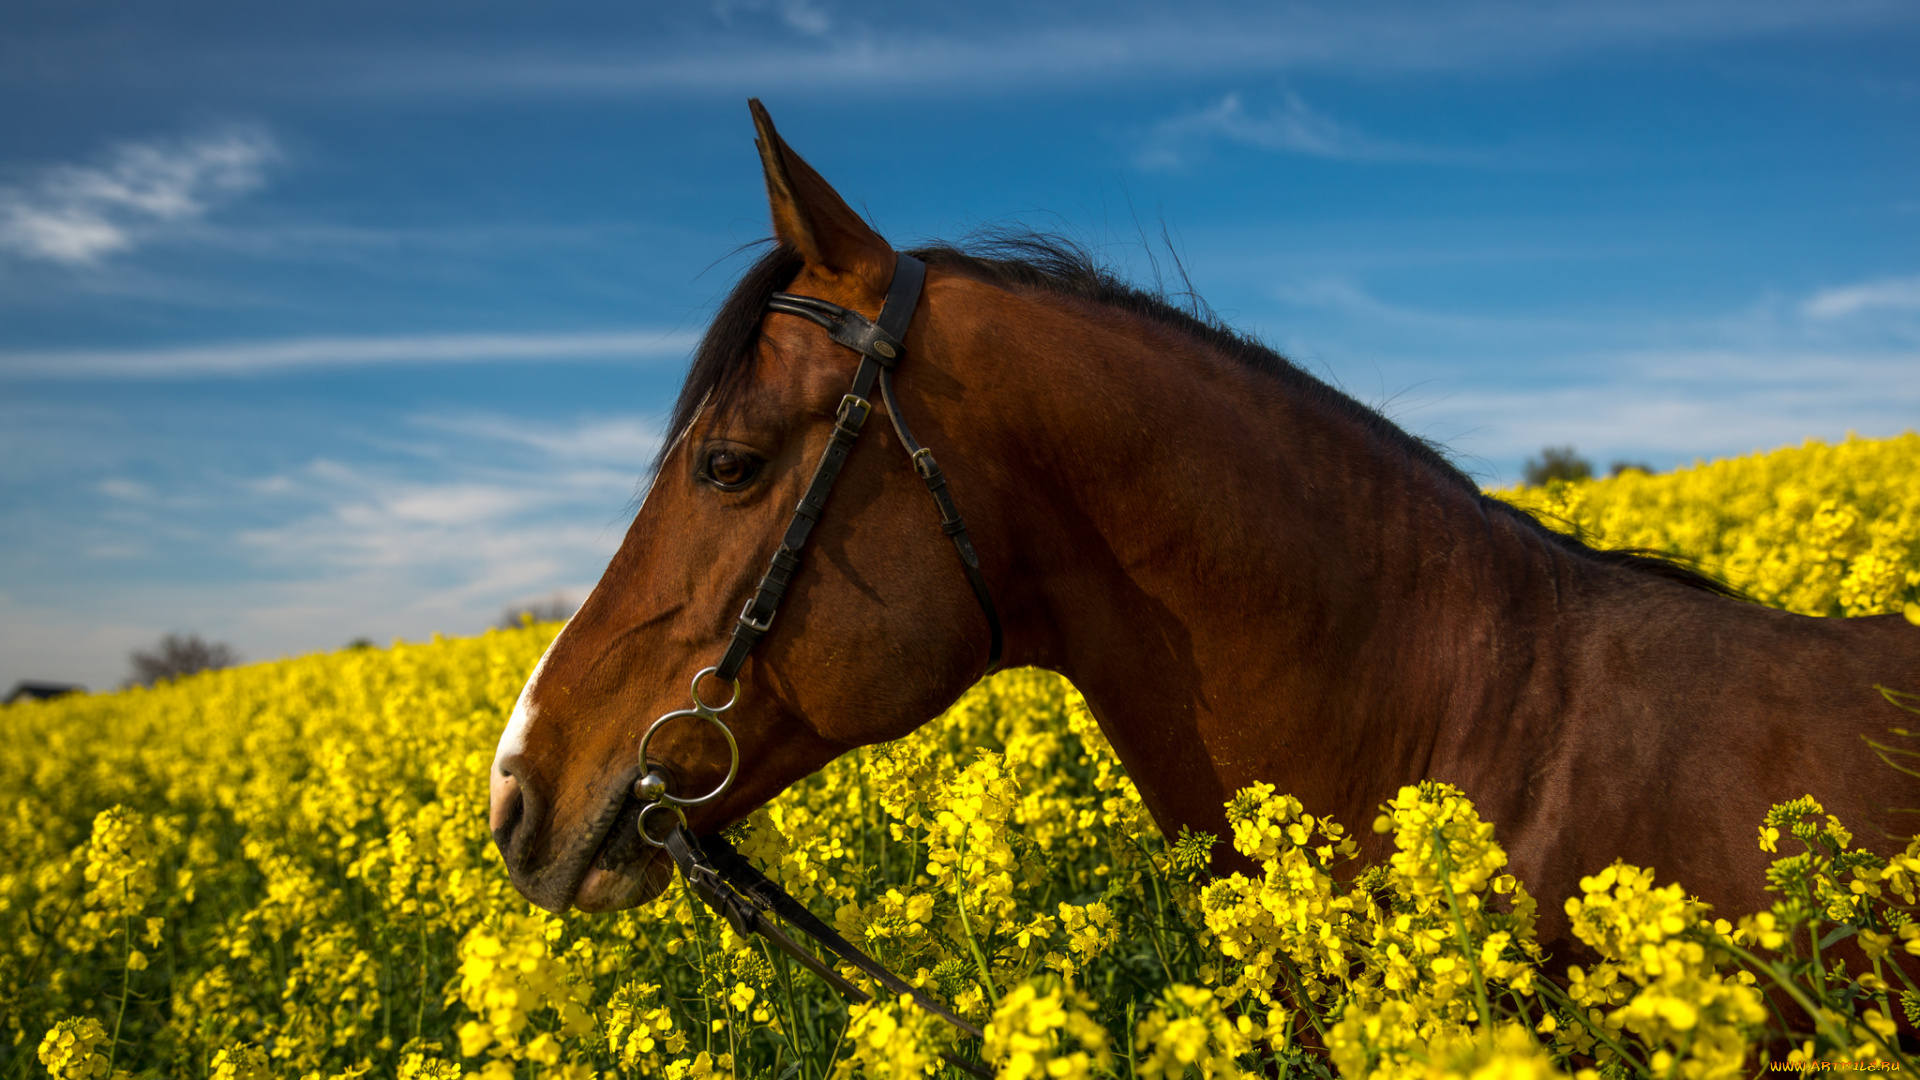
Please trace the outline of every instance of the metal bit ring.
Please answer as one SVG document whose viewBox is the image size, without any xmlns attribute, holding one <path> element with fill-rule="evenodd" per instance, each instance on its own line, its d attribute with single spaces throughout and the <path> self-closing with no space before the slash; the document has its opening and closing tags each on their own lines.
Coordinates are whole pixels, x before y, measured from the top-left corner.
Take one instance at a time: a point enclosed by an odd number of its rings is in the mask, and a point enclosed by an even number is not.
<svg viewBox="0 0 1920 1080">
<path fill-rule="evenodd" d="M 733 694 L 724 705 L 712 706 L 703 701 L 699 694 L 700 682 L 706 675 L 717 672 L 717 668 L 709 667 L 696 674 L 690 688 L 695 707 L 666 713 L 653 721 L 641 739 L 637 754 L 642 770 L 651 770 L 647 753 L 651 741 L 663 724 L 680 717 L 694 717 L 703 719 L 717 727 L 725 738 L 730 751 L 730 766 L 724 779 L 710 792 L 698 798 L 682 798 L 667 792 L 663 786 L 659 791 L 654 805 L 663 804 L 680 807 L 700 806 L 719 798 L 731 785 L 737 775 L 740 762 L 740 753 L 734 734 L 718 714 L 732 707 L 739 700 L 739 683 L 733 679 Z"/>
<path fill-rule="evenodd" d="M 738 700 L 741 692 L 738 678 L 730 680 L 732 693 L 726 703 L 716 706 L 705 703 L 700 695 L 700 682 L 710 674 L 718 675 L 718 666 L 710 666 L 696 673 L 690 684 L 690 695 L 695 704 L 695 709 L 717 714 L 731 709 Z"/>
<path fill-rule="evenodd" d="M 685 815 L 680 807 L 664 802 L 654 802 L 642 809 L 636 826 L 643 841 L 656 848 L 666 848 L 666 839 L 654 839 L 646 824 L 649 813 L 663 809 L 674 815 L 679 820 L 675 828 L 686 825 Z"/>
</svg>

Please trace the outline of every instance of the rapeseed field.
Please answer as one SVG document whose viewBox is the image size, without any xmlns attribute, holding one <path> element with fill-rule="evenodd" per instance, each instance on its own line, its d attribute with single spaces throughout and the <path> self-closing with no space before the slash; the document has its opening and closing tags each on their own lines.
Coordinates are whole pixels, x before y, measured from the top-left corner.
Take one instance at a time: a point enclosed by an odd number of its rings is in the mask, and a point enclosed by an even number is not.
<svg viewBox="0 0 1920 1080">
<path fill-rule="evenodd" d="M 901 1001 L 849 1006 L 758 942 L 744 942 L 676 886 L 645 908 L 601 917 L 533 910 L 510 886 L 486 831 L 487 764 L 508 710 L 557 624 L 252 665 L 143 689 L 5 707 L 0 729 L 0 1078 L 407 1078 L 767 1077 L 771 1080 L 956 1075 L 938 1055 L 948 1049 L 1016 1080 L 1254 1075 L 1375 1077 L 1742 1076 L 1766 1060 L 1798 1069 L 1832 1061 L 1903 1063 L 1894 1026 L 1920 1008 L 1888 954 L 1919 949 L 1920 843 L 1891 861 L 1856 850 L 1844 826 L 1804 799 L 1754 823 L 1784 900 L 1768 913 L 1713 913 L 1635 866 L 1594 867 L 1579 897 L 1532 897 L 1468 799 L 1437 782 L 1403 789 L 1374 822 L 1329 822 L 1264 784 L 1230 803 L 1231 837 L 1160 837 L 1125 772 L 1070 685 L 1035 669 L 998 674 L 912 737 L 854 753 L 798 785 L 739 829 L 738 847 L 848 936 L 985 1025 L 985 1043 L 960 1039 Z M 1806 446 L 1683 470 L 1499 493 L 1596 543 L 1683 554 L 1765 603 L 1820 616 L 1920 610 L 1920 437 Z M 1557 982 L 1541 974 L 1532 923 L 1541 902 L 1563 905 L 1602 962 Z M 1392 859 L 1352 874 L 1353 827 L 1394 833 Z M 1848 973 L 1800 945 L 1855 937 L 1872 969 Z M 1260 875 L 1207 873 L 1213 846 L 1229 844 L 1262 866 Z M 1791 999 L 1811 1033 L 1787 1044 L 1773 1002 Z"/>
</svg>

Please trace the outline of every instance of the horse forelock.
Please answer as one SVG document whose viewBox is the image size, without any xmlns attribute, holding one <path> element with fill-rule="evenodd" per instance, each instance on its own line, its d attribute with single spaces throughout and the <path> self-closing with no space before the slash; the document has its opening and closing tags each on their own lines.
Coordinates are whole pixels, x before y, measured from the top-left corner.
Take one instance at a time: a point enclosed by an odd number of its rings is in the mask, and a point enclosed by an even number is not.
<svg viewBox="0 0 1920 1080">
<path fill-rule="evenodd" d="M 746 270 L 721 304 L 695 352 L 687 375 L 665 426 L 678 436 L 674 441 L 664 442 L 654 463 L 655 474 L 706 406 L 724 411 L 754 370 L 761 325 L 770 297 L 790 285 L 803 268 L 803 259 L 791 245 L 781 243 L 773 245 Z"/>
</svg>

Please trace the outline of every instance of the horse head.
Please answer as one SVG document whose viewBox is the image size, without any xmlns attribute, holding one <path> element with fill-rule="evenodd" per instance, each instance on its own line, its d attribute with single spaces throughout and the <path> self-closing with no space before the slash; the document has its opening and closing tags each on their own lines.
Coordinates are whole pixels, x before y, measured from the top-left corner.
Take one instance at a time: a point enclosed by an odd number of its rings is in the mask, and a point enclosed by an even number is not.
<svg viewBox="0 0 1920 1080">
<path fill-rule="evenodd" d="M 691 803 L 678 812 L 696 832 L 708 833 L 738 819 L 848 749 L 900 736 L 952 703 L 987 667 L 989 633 L 966 574 L 902 445 L 886 422 L 867 424 L 805 546 L 805 563 L 780 598 L 777 623 L 740 667 L 735 686 L 705 671 L 719 661 L 829 442 L 862 355 L 836 342 L 814 321 L 766 307 L 776 291 L 813 298 L 874 319 L 885 303 L 899 257 L 779 135 L 757 101 L 753 112 L 778 245 L 745 275 L 707 333 L 680 397 L 647 494 L 620 547 L 588 599 L 558 635 L 526 684 L 498 746 L 491 773 L 491 829 L 518 890 L 547 909 L 611 910 L 646 902 L 671 880 L 671 863 L 642 835 L 643 777 Z M 937 340 L 966 335 L 942 294 L 973 285 L 933 278 L 907 331 L 899 394 L 923 436 L 962 463 L 953 486 L 977 491 L 986 478 L 967 466 L 957 406 L 973 378 Z M 990 551 L 999 528 L 992 506 L 981 506 L 968 524 Z M 645 828 L 657 836 L 666 828 L 650 812 Z"/>
</svg>

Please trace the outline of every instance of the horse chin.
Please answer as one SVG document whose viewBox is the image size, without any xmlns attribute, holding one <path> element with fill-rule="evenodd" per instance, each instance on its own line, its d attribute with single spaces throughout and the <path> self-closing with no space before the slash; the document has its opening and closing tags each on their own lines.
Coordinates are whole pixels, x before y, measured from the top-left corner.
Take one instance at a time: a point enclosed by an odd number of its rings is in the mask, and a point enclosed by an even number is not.
<svg viewBox="0 0 1920 1080">
<path fill-rule="evenodd" d="M 644 805 L 630 796 L 623 799 L 607 833 L 574 890 L 571 904 L 582 911 L 592 913 L 624 909 L 646 903 L 662 893 L 673 878 L 673 867 L 664 850 L 642 841 L 639 830 L 639 818 Z"/>
<path fill-rule="evenodd" d="M 577 886 L 572 905 L 585 913 L 596 913 L 632 908 L 648 902 L 660 895 L 673 880 L 672 864 L 660 849 L 652 849 L 639 860 L 610 866 L 599 864 L 590 867 Z"/>
</svg>

